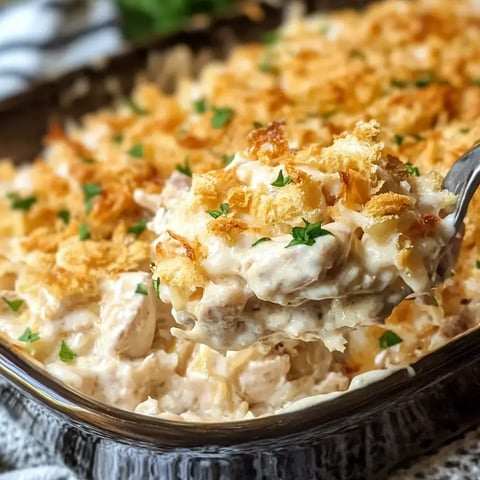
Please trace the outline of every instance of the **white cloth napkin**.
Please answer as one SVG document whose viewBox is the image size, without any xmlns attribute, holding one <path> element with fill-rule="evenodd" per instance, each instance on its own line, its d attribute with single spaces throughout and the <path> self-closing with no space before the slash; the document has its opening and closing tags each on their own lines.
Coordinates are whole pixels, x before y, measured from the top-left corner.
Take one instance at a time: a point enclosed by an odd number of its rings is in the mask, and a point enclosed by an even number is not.
<svg viewBox="0 0 480 480">
<path fill-rule="evenodd" d="M 115 0 L 31 0 L 9 4 L 0 9 L 0 100 L 26 88 L 35 81 L 53 76 L 120 50 L 124 45 L 119 26 L 116 4 Z"/>
</svg>

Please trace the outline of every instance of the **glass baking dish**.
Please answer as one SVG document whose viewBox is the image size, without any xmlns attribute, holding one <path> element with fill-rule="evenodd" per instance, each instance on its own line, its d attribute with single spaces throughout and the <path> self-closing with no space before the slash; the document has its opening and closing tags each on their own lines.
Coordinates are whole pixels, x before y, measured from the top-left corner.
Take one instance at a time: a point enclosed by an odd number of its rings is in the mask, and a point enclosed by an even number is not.
<svg viewBox="0 0 480 480">
<path fill-rule="evenodd" d="M 181 423 L 142 416 L 100 404 L 70 389 L 45 373 L 37 363 L 21 355 L 0 338 L 0 372 L 5 379 L 0 384 L 1 406 L 26 429 L 39 439 L 81 477 L 101 480 L 154 478 L 169 479 L 309 479 L 318 478 L 381 479 L 394 469 L 454 438 L 477 423 L 480 416 L 480 332 L 478 328 L 463 335 L 417 362 L 409 369 L 401 369 L 384 378 L 330 400 L 294 412 L 246 421 L 213 424 Z M 0 103 L 0 157 L 11 157 L 20 163 L 32 161 L 41 148 L 41 141 L 51 122 L 64 122 L 111 103 L 128 92 L 138 75 L 157 80 L 167 91 L 172 85 L 175 75 L 170 55 L 180 48 L 188 54 L 188 62 L 181 66 L 195 72 L 207 59 L 224 56 L 235 43 L 255 39 L 281 22 L 283 9 L 265 6 L 265 15 L 262 20 L 253 20 L 246 16 L 237 16 L 218 20 L 207 28 L 184 32 L 154 41 L 100 63 L 67 74 Z M 362 6 L 366 1 L 304 2 L 309 11 L 345 6 Z"/>
</svg>

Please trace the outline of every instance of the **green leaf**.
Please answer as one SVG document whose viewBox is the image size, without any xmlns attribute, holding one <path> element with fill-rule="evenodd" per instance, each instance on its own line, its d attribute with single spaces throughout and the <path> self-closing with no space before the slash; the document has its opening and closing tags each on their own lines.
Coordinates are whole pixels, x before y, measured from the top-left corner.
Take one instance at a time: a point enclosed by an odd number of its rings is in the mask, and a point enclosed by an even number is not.
<svg viewBox="0 0 480 480">
<path fill-rule="evenodd" d="M 84 223 L 82 223 L 79 228 L 79 239 L 82 241 L 86 241 L 84 240 L 90 239 L 91 235 L 89 230 L 86 224 Z"/>
<path fill-rule="evenodd" d="M 270 30 L 263 35 L 262 39 L 264 44 L 267 45 L 272 46 L 277 43 L 280 39 L 281 38 L 280 33 L 278 30 Z"/>
<path fill-rule="evenodd" d="M 63 362 L 67 363 L 73 361 L 77 356 L 77 354 L 72 351 L 69 347 L 66 342 L 62 340 L 61 349 L 60 347 L 59 355 L 59 359 Z"/>
<path fill-rule="evenodd" d="M 127 232 L 135 235 L 138 236 L 144 231 L 146 227 L 147 221 L 146 219 L 142 219 L 137 223 L 132 225 L 128 228 Z"/>
<path fill-rule="evenodd" d="M 6 194 L 10 201 L 10 207 L 14 210 L 28 211 L 37 201 L 36 196 L 21 197 L 16 193 L 13 192 Z"/>
<path fill-rule="evenodd" d="M 112 136 L 112 141 L 117 144 L 121 144 L 122 143 L 124 138 L 122 134 L 121 133 L 117 133 Z"/>
<path fill-rule="evenodd" d="M 132 112 L 133 114 L 141 116 L 148 115 L 149 112 L 142 107 L 131 98 L 126 99 L 126 103 L 129 108 Z"/>
<path fill-rule="evenodd" d="M 222 160 L 225 166 L 229 165 L 233 160 L 235 156 L 235 153 L 229 155 L 227 154 L 222 155 Z"/>
<path fill-rule="evenodd" d="M 253 127 L 256 129 L 263 128 L 264 126 L 264 124 L 260 122 L 256 121 L 253 122 Z"/>
<path fill-rule="evenodd" d="M 477 79 L 472 79 L 471 81 L 471 85 L 476 86 L 480 86 L 480 78 L 475 78 Z"/>
<path fill-rule="evenodd" d="M 40 337 L 39 333 L 33 333 L 29 327 L 27 327 L 23 334 L 18 338 L 18 340 L 26 343 L 32 343 L 39 340 L 41 338 Z"/>
<path fill-rule="evenodd" d="M 309 223 L 306 219 L 302 219 L 305 224 L 305 227 L 293 227 L 291 234 L 293 238 L 290 242 L 285 248 L 288 248 L 297 245 L 301 244 L 311 246 L 315 243 L 315 239 L 322 236 L 328 235 L 332 235 L 330 232 L 321 228 L 322 223 L 321 221 L 313 224 Z"/>
<path fill-rule="evenodd" d="M 271 238 L 267 237 L 263 237 L 257 240 L 253 243 L 252 243 L 251 247 L 254 247 L 261 243 L 269 241 L 271 241 Z"/>
<path fill-rule="evenodd" d="M 159 290 L 160 286 L 161 283 L 160 278 L 156 277 L 158 278 L 153 278 L 152 281 L 153 288 L 158 299 L 159 298 L 160 300 L 160 294 Z"/>
<path fill-rule="evenodd" d="M 406 163 L 406 167 L 408 174 L 416 176 L 420 176 L 420 173 L 418 168 L 414 166 L 413 165 L 412 163 L 408 162 Z"/>
<path fill-rule="evenodd" d="M 143 146 L 142 144 L 135 144 L 128 152 L 128 153 L 131 157 L 138 158 L 143 158 L 144 153 Z"/>
<path fill-rule="evenodd" d="M 9 307 L 13 312 L 17 312 L 23 304 L 24 302 L 25 301 L 21 299 L 11 300 L 6 299 L 8 298 L 2 297 L 2 299 Z"/>
<path fill-rule="evenodd" d="M 65 225 L 68 225 L 70 221 L 70 211 L 67 209 L 62 209 L 57 213 L 57 217 L 61 219 Z"/>
<path fill-rule="evenodd" d="M 218 218 L 222 215 L 226 217 L 229 211 L 229 204 L 227 203 L 222 203 L 219 210 L 207 210 L 206 213 L 207 213 L 214 218 Z"/>
<path fill-rule="evenodd" d="M 408 86 L 408 82 L 404 80 L 394 79 L 392 79 L 390 83 L 391 83 L 391 86 L 398 88 L 405 88 Z"/>
<path fill-rule="evenodd" d="M 419 76 L 414 82 L 415 86 L 419 88 L 423 88 L 433 83 L 438 84 L 446 84 L 450 83 L 447 80 L 439 78 L 435 76 L 434 72 L 428 72 Z"/>
<path fill-rule="evenodd" d="M 193 102 L 193 108 L 195 112 L 201 114 L 206 112 L 207 110 L 207 105 L 208 107 L 206 100 L 202 98 L 201 98 L 194 101 Z"/>
<path fill-rule="evenodd" d="M 214 128 L 219 129 L 224 127 L 230 122 L 234 115 L 234 110 L 230 108 L 226 107 L 213 107 L 213 115 L 211 119 L 211 126 Z"/>
<path fill-rule="evenodd" d="M 277 187 L 283 187 L 293 182 L 290 176 L 288 176 L 284 177 L 282 169 L 281 168 L 276 179 L 271 185 Z"/>
<path fill-rule="evenodd" d="M 386 330 L 383 334 L 379 339 L 379 347 L 382 349 L 386 349 L 403 342 L 403 339 L 400 337 L 394 332 L 390 330 Z"/>
<path fill-rule="evenodd" d="M 469 128 L 460 128 L 459 131 L 459 133 L 466 134 L 468 134 L 470 130 Z"/>
<path fill-rule="evenodd" d="M 191 178 L 192 177 L 192 173 L 189 162 L 189 156 L 187 155 L 184 162 L 184 165 L 177 164 L 176 166 L 176 170 L 181 173 Z"/>
<path fill-rule="evenodd" d="M 479 269 L 480 269 L 480 260 L 477 260 L 476 263 L 476 268 Z"/>
<path fill-rule="evenodd" d="M 403 144 L 404 140 L 404 136 L 396 134 L 394 136 L 394 140 L 397 145 L 397 146 L 401 146 Z"/>
<path fill-rule="evenodd" d="M 95 159 L 91 157 L 82 156 L 82 162 L 86 164 L 93 164 L 95 163 Z"/>
<path fill-rule="evenodd" d="M 143 284 L 140 283 L 136 285 L 135 293 L 138 294 L 146 296 L 148 295 L 148 292 Z"/>
<path fill-rule="evenodd" d="M 91 212 L 93 205 L 92 201 L 94 197 L 98 196 L 101 192 L 101 188 L 98 184 L 92 183 L 87 183 L 82 186 L 82 188 L 84 195 L 85 212 L 87 215 Z"/>
</svg>

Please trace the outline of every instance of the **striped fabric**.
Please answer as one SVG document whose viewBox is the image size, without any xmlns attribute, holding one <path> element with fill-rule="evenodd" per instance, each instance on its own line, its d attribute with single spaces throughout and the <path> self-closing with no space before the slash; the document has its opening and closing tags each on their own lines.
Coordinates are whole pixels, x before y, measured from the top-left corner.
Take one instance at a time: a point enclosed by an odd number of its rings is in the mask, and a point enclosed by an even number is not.
<svg viewBox="0 0 480 480">
<path fill-rule="evenodd" d="M 123 47 L 123 41 L 118 25 L 118 18 L 115 0 L 31 0 L 12 2 L 0 8 L 0 100 L 30 86 L 33 82 L 53 76 L 117 51 Z"/>
</svg>

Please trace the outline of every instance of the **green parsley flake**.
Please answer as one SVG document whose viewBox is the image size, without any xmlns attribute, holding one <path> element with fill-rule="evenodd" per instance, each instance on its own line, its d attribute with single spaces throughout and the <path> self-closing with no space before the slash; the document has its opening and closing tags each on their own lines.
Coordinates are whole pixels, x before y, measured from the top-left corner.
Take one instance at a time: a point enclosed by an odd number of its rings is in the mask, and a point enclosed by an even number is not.
<svg viewBox="0 0 480 480">
<path fill-rule="evenodd" d="M 417 133 L 411 135 L 417 140 L 420 141 L 424 141 L 425 139 L 426 138 L 421 135 Z"/>
<path fill-rule="evenodd" d="M 215 219 L 220 217 L 222 215 L 226 217 L 229 212 L 229 204 L 227 203 L 222 203 L 219 210 L 207 210 L 206 213 L 207 213 Z"/>
<path fill-rule="evenodd" d="M 225 166 L 229 165 L 233 160 L 235 156 L 235 153 L 229 155 L 227 154 L 222 155 L 222 160 Z"/>
<path fill-rule="evenodd" d="M 32 343 L 39 340 L 41 338 L 40 337 L 39 333 L 33 333 L 29 327 L 27 327 L 23 334 L 18 338 L 19 341 L 27 343 Z"/>
<path fill-rule="evenodd" d="M 201 114 L 206 112 L 207 110 L 207 103 L 205 99 L 201 98 L 202 99 L 198 99 L 193 102 L 193 108 L 195 112 Z"/>
<path fill-rule="evenodd" d="M 159 290 L 161 281 L 160 282 L 160 278 L 153 278 L 152 281 L 153 288 L 158 299 L 159 298 L 160 300 L 160 294 Z"/>
<path fill-rule="evenodd" d="M 211 119 L 211 127 L 218 129 L 222 128 L 228 124 L 234 115 L 234 110 L 230 108 L 226 107 L 213 107 L 213 115 Z"/>
<path fill-rule="evenodd" d="M 121 133 L 117 133 L 112 136 L 112 141 L 117 144 L 121 144 L 123 142 L 123 138 L 124 138 L 122 134 Z"/>
<path fill-rule="evenodd" d="M 394 140 L 397 145 L 397 146 L 401 146 L 403 144 L 404 140 L 404 136 L 396 134 L 394 136 Z"/>
<path fill-rule="evenodd" d="M 62 209 L 57 213 L 57 217 L 61 219 L 65 225 L 68 225 L 70 221 L 70 211 L 67 209 Z"/>
<path fill-rule="evenodd" d="M 11 202 L 10 207 L 14 210 L 18 210 L 27 211 L 37 202 L 37 198 L 35 196 L 21 197 L 16 193 L 8 193 L 7 196 Z"/>
<path fill-rule="evenodd" d="M 472 79 L 471 81 L 471 85 L 478 86 L 480 86 L 480 78 L 476 78 L 478 79 Z"/>
<path fill-rule="evenodd" d="M 133 100 L 133 99 L 130 98 L 126 100 L 126 103 L 129 108 L 132 112 L 133 113 L 140 116 L 147 115 L 148 111 L 146 110 Z"/>
<path fill-rule="evenodd" d="M 283 187 L 291 183 L 292 183 L 292 181 L 291 177 L 287 175 L 287 176 L 284 177 L 282 169 L 281 168 L 276 179 L 271 185 L 277 187 Z"/>
<path fill-rule="evenodd" d="M 406 163 L 406 168 L 409 175 L 420 176 L 419 170 L 417 167 L 413 166 L 413 164 L 409 162 Z"/>
<path fill-rule="evenodd" d="M 101 188 L 98 184 L 92 183 L 88 183 L 81 186 L 84 194 L 85 212 L 88 215 L 91 211 L 93 206 L 92 201 L 94 197 L 98 196 L 101 192 Z"/>
<path fill-rule="evenodd" d="M 480 269 L 480 260 L 477 260 L 476 263 L 476 268 L 479 269 Z"/>
<path fill-rule="evenodd" d="M 271 46 L 278 42 L 280 39 L 280 32 L 277 30 L 273 30 L 266 32 L 263 36 L 263 43 L 267 45 Z"/>
<path fill-rule="evenodd" d="M 383 334 L 379 339 L 379 347 L 382 349 L 386 349 L 396 345 L 403 342 L 403 339 L 400 337 L 394 332 L 390 330 L 386 330 Z"/>
<path fill-rule="evenodd" d="M 419 88 L 423 88 L 433 83 L 440 84 L 448 84 L 448 81 L 444 79 L 438 78 L 437 78 L 433 72 L 427 72 L 427 73 L 420 75 L 414 82 L 415 86 Z"/>
<path fill-rule="evenodd" d="M 261 243 L 269 241 L 271 241 L 271 238 L 267 237 L 263 237 L 257 240 L 253 243 L 252 243 L 251 247 L 254 247 Z"/>
<path fill-rule="evenodd" d="M 253 122 L 253 127 L 256 129 L 263 128 L 264 126 L 264 124 L 260 122 L 256 121 Z"/>
<path fill-rule="evenodd" d="M 189 162 L 189 158 L 188 155 L 187 155 L 184 162 L 184 165 L 177 164 L 176 166 L 176 170 L 181 173 L 191 178 L 192 177 L 192 173 Z"/>
<path fill-rule="evenodd" d="M 302 219 L 305 224 L 305 227 L 293 227 L 291 234 L 293 238 L 289 244 L 284 248 L 288 248 L 297 245 L 301 244 L 311 246 L 315 243 L 315 239 L 322 236 L 328 235 L 332 235 L 330 232 L 321 228 L 322 223 L 321 221 L 313 224 L 309 223 L 306 219 Z"/>
<path fill-rule="evenodd" d="M 6 299 L 8 298 L 2 297 L 2 299 L 9 307 L 13 312 L 17 312 L 23 304 L 24 302 L 25 301 L 21 299 L 11 300 Z"/>
<path fill-rule="evenodd" d="M 140 283 L 136 285 L 135 293 L 138 294 L 146 296 L 148 295 L 148 292 L 143 284 Z"/>
<path fill-rule="evenodd" d="M 129 233 L 134 234 L 138 236 L 144 231 L 146 227 L 147 221 L 146 219 L 142 219 L 137 223 L 130 226 L 127 231 Z"/>
<path fill-rule="evenodd" d="M 466 134 L 468 134 L 470 130 L 469 128 L 460 128 L 459 131 L 459 133 Z"/>
<path fill-rule="evenodd" d="M 91 235 L 86 224 L 84 223 L 82 223 L 79 228 L 79 239 L 82 241 L 86 241 L 84 240 L 90 239 Z"/>
<path fill-rule="evenodd" d="M 138 158 L 143 158 L 144 152 L 143 145 L 141 144 L 135 144 L 128 152 L 128 153 L 131 157 Z"/>
<path fill-rule="evenodd" d="M 391 83 L 391 86 L 398 88 L 405 88 L 408 86 L 408 82 L 403 80 L 396 79 L 392 79 L 390 83 Z"/>
<path fill-rule="evenodd" d="M 66 342 L 62 340 L 61 348 L 60 349 L 59 353 L 59 357 L 61 361 L 67 363 L 73 361 L 77 356 L 77 354 L 72 351 L 69 347 Z"/>
<path fill-rule="evenodd" d="M 268 51 L 258 65 L 258 68 L 260 72 L 265 73 L 273 73 L 274 69 L 272 65 L 272 55 L 270 51 Z"/>
<path fill-rule="evenodd" d="M 95 162 L 94 158 L 90 157 L 82 156 L 82 162 L 85 164 L 94 164 Z"/>
<path fill-rule="evenodd" d="M 338 109 L 332 109 L 334 110 L 330 110 L 326 112 L 325 112 L 321 115 L 323 119 L 328 120 L 332 118 L 337 112 L 338 114 Z"/>
</svg>

